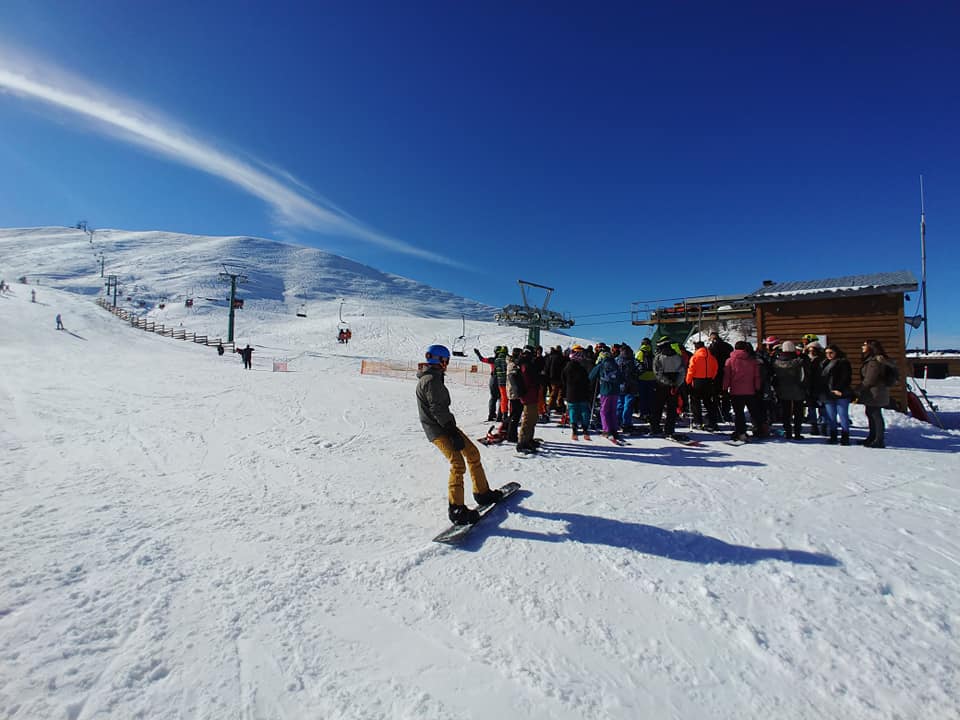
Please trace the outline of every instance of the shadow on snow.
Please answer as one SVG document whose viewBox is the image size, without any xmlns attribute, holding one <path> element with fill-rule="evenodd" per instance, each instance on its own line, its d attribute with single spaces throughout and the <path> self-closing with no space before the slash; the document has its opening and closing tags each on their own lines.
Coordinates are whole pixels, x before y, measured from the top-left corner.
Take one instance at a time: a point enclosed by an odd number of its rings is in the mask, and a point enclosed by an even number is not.
<svg viewBox="0 0 960 720">
<path fill-rule="evenodd" d="M 705 446 L 687 446 L 665 441 L 669 445 L 665 447 L 647 447 L 638 445 L 616 446 L 599 436 L 596 440 L 586 443 L 579 440 L 577 444 L 548 441 L 543 444 L 543 458 L 556 457 L 575 457 L 613 459 L 676 466 L 732 467 L 765 466 L 762 462 L 743 460 L 721 460 L 713 458 L 732 457 L 732 453 L 727 453 Z"/>
<path fill-rule="evenodd" d="M 549 533 L 495 528 L 509 514 L 501 507 L 491 512 L 497 517 L 488 517 L 460 547 L 472 551 L 479 550 L 487 536 L 496 535 L 514 539 L 557 543 L 574 542 L 589 545 L 602 545 L 625 549 L 678 561 L 705 564 L 747 565 L 766 560 L 773 560 L 803 565 L 834 567 L 841 565 L 840 561 L 830 555 L 783 548 L 756 548 L 733 544 L 699 533 L 681 530 L 667 530 L 653 526 L 573 513 L 538 511 L 514 505 L 509 512 L 534 518 L 565 523 L 564 531 Z M 516 496 L 521 500 L 531 494 L 527 491 L 519 491 Z"/>
</svg>

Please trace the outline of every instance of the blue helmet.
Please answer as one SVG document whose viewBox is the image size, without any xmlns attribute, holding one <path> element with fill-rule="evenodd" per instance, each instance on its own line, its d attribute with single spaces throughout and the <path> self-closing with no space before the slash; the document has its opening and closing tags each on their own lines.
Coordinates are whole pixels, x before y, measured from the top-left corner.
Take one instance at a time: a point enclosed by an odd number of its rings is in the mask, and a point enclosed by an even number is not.
<svg viewBox="0 0 960 720">
<path fill-rule="evenodd" d="M 440 364 L 442 359 L 449 361 L 450 356 L 450 352 L 448 348 L 442 345 L 430 345 L 426 351 L 425 356 L 427 364 L 432 365 Z"/>
</svg>

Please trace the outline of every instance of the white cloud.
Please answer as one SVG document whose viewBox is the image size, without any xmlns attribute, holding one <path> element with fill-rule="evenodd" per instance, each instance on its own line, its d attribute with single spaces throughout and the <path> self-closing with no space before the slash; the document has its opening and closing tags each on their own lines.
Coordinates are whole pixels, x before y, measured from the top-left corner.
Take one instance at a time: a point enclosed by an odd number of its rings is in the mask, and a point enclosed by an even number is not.
<svg viewBox="0 0 960 720">
<path fill-rule="evenodd" d="M 41 69 L 35 61 L 13 56 L 8 52 L 0 54 L 0 90 L 6 90 L 19 96 L 67 110 L 83 118 L 94 121 L 97 129 L 162 154 L 167 157 L 230 182 L 270 205 L 282 225 L 307 229 L 326 234 L 351 237 L 396 252 L 455 267 L 464 267 L 449 258 L 377 232 L 330 203 L 321 204 L 322 198 L 284 171 L 264 164 L 261 169 L 198 139 L 154 111 L 139 107 L 134 101 L 111 94 L 80 79 L 50 68 Z"/>
</svg>

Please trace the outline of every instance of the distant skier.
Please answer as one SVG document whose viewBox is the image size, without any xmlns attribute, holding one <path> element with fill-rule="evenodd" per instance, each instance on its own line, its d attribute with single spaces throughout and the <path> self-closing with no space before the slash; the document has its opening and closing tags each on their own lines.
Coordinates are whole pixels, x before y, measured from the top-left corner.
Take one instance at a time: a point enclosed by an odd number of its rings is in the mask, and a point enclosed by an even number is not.
<svg viewBox="0 0 960 720">
<path fill-rule="evenodd" d="M 217 349 L 218 355 L 221 356 L 224 354 L 225 350 L 223 345 L 222 342 L 218 344 Z"/>
<path fill-rule="evenodd" d="M 59 330 L 63 330 L 64 328 L 62 321 L 61 314 L 58 313 L 56 316 L 56 329 Z"/>
<path fill-rule="evenodd" d="M 252 355 L 254 350 L 248 343 L 245 348 L 239 349 L 236 351 L 241 355 L 245 369 L 252 369 Z"/>
<path fill-rule="evenodd" d="M 36 293 L 35 289 L 32 289 L 31 292 L 31 302 L 35 303 L 36 301 Z"/>
<path fill-rule="evenodd" d="M 474 498 L 479 505 L 497 502 L 502 496 L 499 490 L 491 490 L 486 479 L 479 452 L 471 440 L 457 427 L 455 418 L 450 409 L 450 394 L 444 383 L 444 375 L 450 356 L 449 349 L 441 345 L 431 345 L 425 352 L 426 366 L 418 372 L 418 384 L 416 390 L 420 422 L 427 437 L 443 454 L 450 463 L 448 483 L 448 515 L 451 522 L 457 525 L 476 523 L 480 516 L 475 509 L 467 508 L 464 502 L 463 477 L 468 466 L 472 482 Z"/>
</svg>

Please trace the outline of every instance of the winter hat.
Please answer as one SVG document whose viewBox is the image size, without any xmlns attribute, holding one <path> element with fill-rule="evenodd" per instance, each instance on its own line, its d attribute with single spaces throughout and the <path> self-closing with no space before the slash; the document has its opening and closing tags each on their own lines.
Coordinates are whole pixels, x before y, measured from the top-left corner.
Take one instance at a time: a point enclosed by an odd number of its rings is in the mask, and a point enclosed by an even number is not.
<svg viewBox="0 0 960 720">
<path fill-rule="evenodd" d="M 579 344 L 574 344 L 571 349 L 572 351 L 577 352 L 582 352 L 584 348 L 583 347 L 583 346 L 578 343 Z"/>
<path fill-rule="evenodd" d="M 782 343 L 782 349 L 784 353 L 796 353 L 796 346 L 794 342 L 788 340 Z"/>
<path fill-rule="evenodd" d="M 779 339 L 775 336 L 768 336 L 763 342 L 763 344 L 768 345 L 772 345 L 774 346 L 780 343 Z"/>
</svg>

